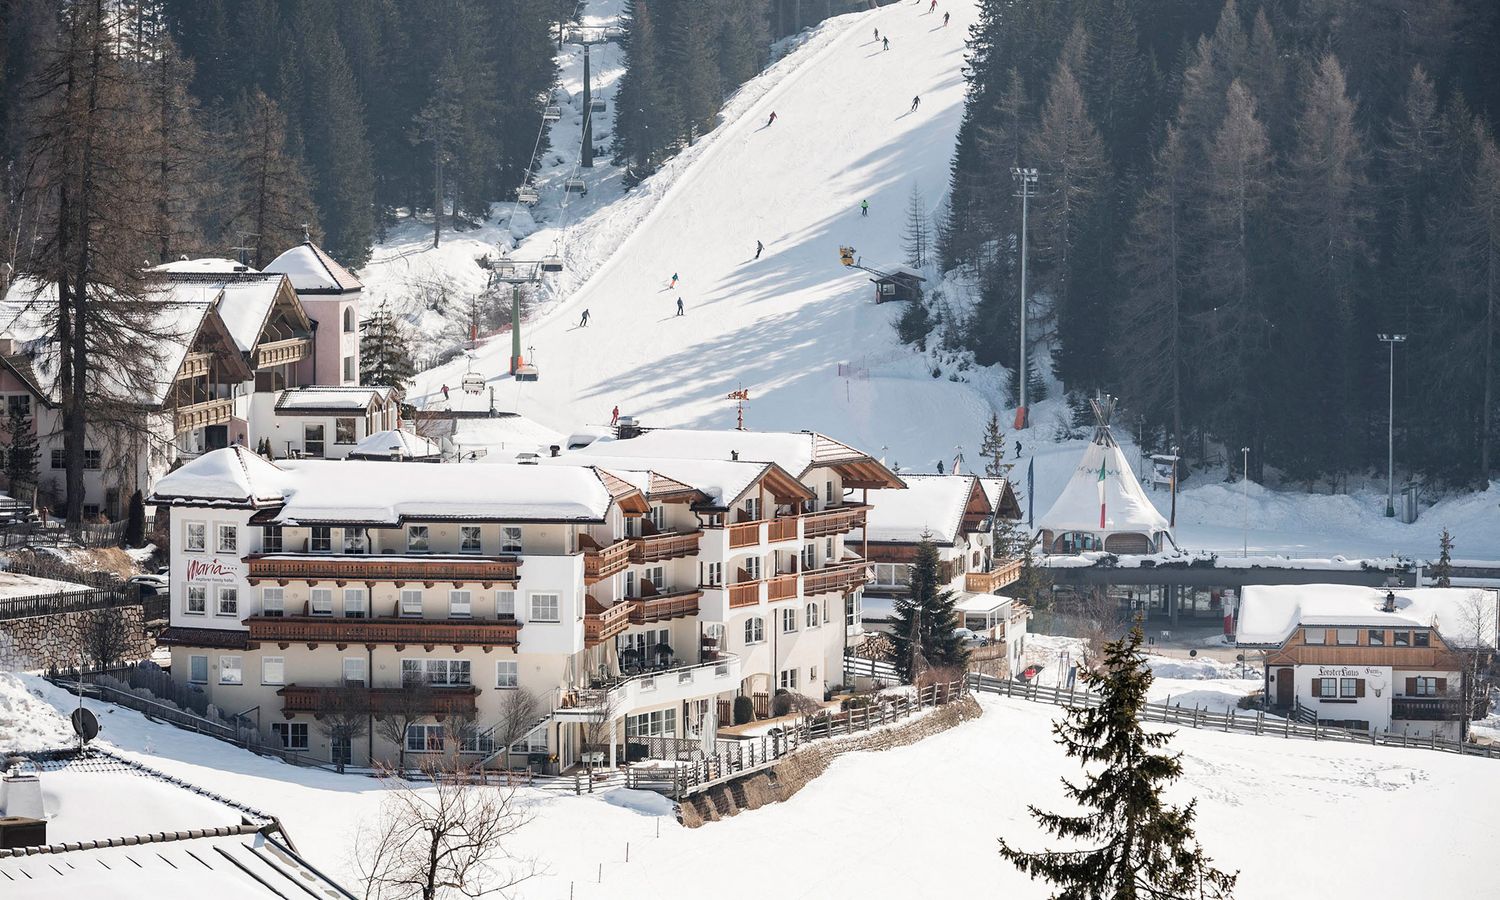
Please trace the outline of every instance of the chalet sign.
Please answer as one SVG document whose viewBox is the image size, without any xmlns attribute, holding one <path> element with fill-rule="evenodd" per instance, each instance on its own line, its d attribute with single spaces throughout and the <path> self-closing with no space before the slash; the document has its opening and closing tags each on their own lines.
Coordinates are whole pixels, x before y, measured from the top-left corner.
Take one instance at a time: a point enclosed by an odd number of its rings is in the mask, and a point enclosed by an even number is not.
<svg viewBox="0 0 1500 900">
<path fill-rule="evenodd" d="M 1388 676 L 1390 672 L 1389 667 L 1359 666 L 1318 666 L 1316 677 L 1382 679 Z"/>
<path fill-rule="evenodd" d="M 227 564 L 220 560 L 194 560 L 189 561 L 186 570 L 186 577 L 189 582 L 235 582 L 241 579 L 243 574 L 240 567 Z"/>
</svg>

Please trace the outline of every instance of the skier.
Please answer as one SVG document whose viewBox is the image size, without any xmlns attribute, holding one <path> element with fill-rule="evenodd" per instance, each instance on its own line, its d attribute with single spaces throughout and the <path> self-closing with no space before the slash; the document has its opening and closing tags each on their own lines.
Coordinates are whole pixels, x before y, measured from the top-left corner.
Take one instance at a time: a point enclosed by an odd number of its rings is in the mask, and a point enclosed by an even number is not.
<svg viewBox="0 0 1500 900">
<path fill-rule="evenodd" d="M 1015 458 L 1020 459 L 1022 452 L 1022 443 L 1018 440 L 1015 446 Z"/>
<path fill-rule="evenodd" d="M 763 250 L 763 243 L 757 239 L 757 247 L 755 255 L 755 259 L 758 260 L 760 257 Z"/>
<path fill-rule="evenodd" d="M 880 39 L 880 35 L 878 27 L 874 27 L 874 39 L 879 42 Z"/>
<path fill-rule="evenodd" d="M 910 112 L 914 112 L 918 109 L 920 102 L 920 95 L 914 97 Z"/>
<path fill-rule="evenodd" d="M 615 405 L 612 410 L 611 427 L 618 425 L 619 413 L 619 409 L 618 405 Z"/>
<path fill-rule="evenodd" d="M 868 200 L 862 200 L 861 205 L 861 213 L 862 217 L 867 217 L 868 213 Z"/>
<path fill-rule="evenodd" d="M 674 272 L 672 276 L 669 284 L 669 288 L 675 288 L 675 286 L 678 281 L 678 275 Z"/>
<path fill-rule="evenodd" d="M 449 400 L 449 387 L 444 383 L 441 388 L 442 393 L 445 401 Z"/>
<path fill-rule="evenodd" d="M 682 298 L 678 296 L 676 303 L 676 316 L 684 316 L 684 306 Z"/>
<path fill-rule="evenodd" d="M 949 24 L 950 14 L 949 12 L 945 12 L 943 19 L 943 26 L 945 27 Z"/>
<path fill-rule="evenodd" d="M 587 327 L 590 317 L 590 313 L 588 309 L 585 309 L 582 313 L 579 325 L 579 327 Z"/>
<path fill-rule="evenodd" d="M 937 0 L 932 0 L 929 9 L 929 13 L 935 12 L 937 4 Z"/>
<path fill-rule="evenodd" d="M 889 39 L 890 38 L 886 37 L 882 39 L 883 45 L 883 50 L 889 51 Z"/>
<path fill-rule="evenodd" d="M 777 117 L 777 115 L 773 110 L 769 116 L 768 120 L 765 127 L 768 127 L 773 124 Z"/>
<path fill-rule="evenodd" d="M 941 459 L 937 463 L 937 473 L 940 475 L 944 474 L 944 465 Z"/>
</svg>

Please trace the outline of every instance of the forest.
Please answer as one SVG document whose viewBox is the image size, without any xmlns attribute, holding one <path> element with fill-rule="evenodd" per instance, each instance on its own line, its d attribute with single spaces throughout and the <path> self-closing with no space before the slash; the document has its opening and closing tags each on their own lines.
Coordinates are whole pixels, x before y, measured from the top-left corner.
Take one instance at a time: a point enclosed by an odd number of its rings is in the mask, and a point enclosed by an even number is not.
<svg viewBox="0 0 1500 900">
<path fill-rule="evenodd" d="M 938 232 L 940 264 L 976 286 L 979 300 L 945 322 L 906 322 L 905 337 L 917 340 L 938 324 L 944 341 L 973 352 L 979 363 L 1018 364 L 1020 200 L 1012 168 L 1038 170 L 1029 210 L 1028 345 L 1049 344 L 1054 372 L 1075 399 L 1100 389 L 1120 395 L 1151 450 L 1179 446 L 1191 461 L 1249 446 L 1252 478 L 1271 468 L 1291 480 L 1337 488 L 1346 474 L 1385 468 L 1390 347 L 1379 334 L 1405 335 L 1394 348 L 1395 454 L 1403 467 L 1452 486 L 1483 485 L 1496 468 L 1496 319 L 1500 309 L 1500 162 L 1495 129 L 1500 87 L 1493 54 L 1500 43 L 1500 5 L 1488 0 L 1430 0 L 1418 12 L 1396 0 L 986 0 L 969 36 L 966 106 Z"/>
</svg>

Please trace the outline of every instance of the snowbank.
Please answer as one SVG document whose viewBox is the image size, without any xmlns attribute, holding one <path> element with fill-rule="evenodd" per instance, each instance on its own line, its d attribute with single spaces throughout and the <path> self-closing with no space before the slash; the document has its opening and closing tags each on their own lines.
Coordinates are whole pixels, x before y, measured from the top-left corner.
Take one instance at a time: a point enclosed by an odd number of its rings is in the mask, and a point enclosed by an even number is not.
<svg viewBox="0 0 1500 900">
<path fill-rule="evenodd" d="M 14 673 L 0 672 L 0 755 L 9 752 L 27 752 L 66 748 L 75 744 L 77 740 L 69 722 L 59 710 L 28 689 L 27 681 Z"/>
</svg>

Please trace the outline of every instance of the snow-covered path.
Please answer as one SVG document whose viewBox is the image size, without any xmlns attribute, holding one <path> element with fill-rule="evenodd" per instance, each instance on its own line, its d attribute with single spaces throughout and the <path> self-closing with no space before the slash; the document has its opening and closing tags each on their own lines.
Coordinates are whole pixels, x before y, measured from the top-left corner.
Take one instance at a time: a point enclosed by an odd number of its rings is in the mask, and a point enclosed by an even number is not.
<svg viewBox="0 0 1500 900">
<path fill-rule="evenodd" d="M 921 465 L 951 453 L 954 444 L 975 445 L 988 406 L 978 391 L 930 377 L 913 351 L 897 347 L 890 327 L 902 304 L 874 305 L 867 274 L 839 266 L 839 244 L 852 244 L 869 265 L 899 264 L 906 207 L 914 185 L 929 211 L 941 201 L 963 100 L 963 42 L 974 5 L 950 2 L 951 25 L 909 3 L 832 19 L 729 101 L 722 126 L 641 187 L 652 207 L 623 245 L 576 294 L 523 337 L 542 373 L 536 384 L 516 384 L 505 374 L 509 340 L 495 340 L 475 352 L 476 364 L 497 387 L 498 403 L 565 432 L 604 420 L 614 404 L 651 425 L 726 426 L 735 418 L 725 394 L 743 385 L 752 394 L 746 421 L 753 428 L 814 428 Z M 418 375 L 413 400 L 430 401 L 440 384 L 457 384 L 465 365 L 462 361 Z M 845 360 L 868 367 L 871 378 L 845 382 L 836 371 Z M 892 40 L 889 52 L 871 38 L 875 27 Z M 582 309 L 592 312 L 589 328 L 577 327 Z M 753 260 L 756 239 L 767 245 L 760 261 Z M 674 316 L 677 296 L 686 304 L 686 316 Z M 868 219 L 858 213 L 865 198 L 871 205 Z M 658 179 L 673 183 L 656 197 Z M 921 95 L 921 107 L 910 112 L 913 95 Z"/>
</svg>

